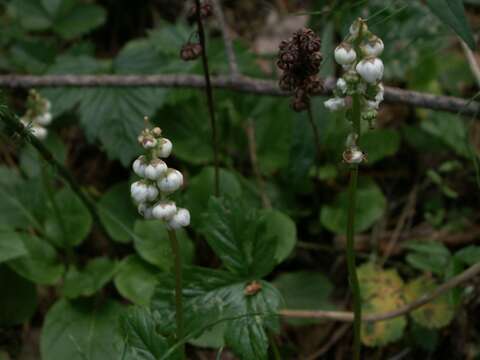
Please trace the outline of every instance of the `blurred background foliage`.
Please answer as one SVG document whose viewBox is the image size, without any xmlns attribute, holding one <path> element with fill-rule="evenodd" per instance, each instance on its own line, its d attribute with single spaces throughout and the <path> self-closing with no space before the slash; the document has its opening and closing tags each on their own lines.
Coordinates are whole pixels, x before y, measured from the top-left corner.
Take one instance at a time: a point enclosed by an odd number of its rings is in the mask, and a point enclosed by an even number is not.
<svg viewBox="0 0 480 360">
<path fill-rule="evenodd" d="M 106 233 L 102 233 L 79 198 L 38 155 L 31 145 L 2 134 L 0 177 L 0 285 L 0 359 L 36 359 L 41 355 L 44 360 L 120 359 L 122 354 L 121 331 L 115 324 L 128 304 L 149 305 L 153 296 L 154 309 L 164 309 L 161 278 L 170 271 L 172 260 L 163 224 L 141 220 L 129 198 L 130 162 L 142 152 L 135 139 L 143 127 L 145 114 L 175 143 L 172 164 L 186 175 L 186 187 L 176 200 L 192 212 L 192 227 L 179 235 L 185 263 L 216 268 L 228 263 L 205 224 L 205 217 L 228 222 L 208 200 L 213 193 L 213 163 L 208 116 L 204 94 L 194 89 L 102 88 L 49 88 L 40 90 L 52 103 L 54 123 L 45 145 L 97 202 Z M 375 129 L 367 132 L 361 141 L 370 161 L 362 168 L 357 210 L 357 246 L 365 313 L 392 311 L 480 260 L 479 191 L 480 126 L 476 118 L 386 103 L 381 109 Z M 343 309 L 348 299 L 344 251 L 347 198 L 346 189 L 348 168 L 340 160 L 349 126 L 342 117 L 325 111 L 322 98 L 314 99 L 313 112 L 320 131 L 321 155 L 317 162 L 311 130 L 305 115 L 290 111 L 288 99 L 215 90 L 215 104 L 220 128 L 221 192 L 251 210 L 265 223 L 261 239 L 270 244 L 271 263 L 262 270 L 259 261 L 250 264 L 272 296 L 273 309 Z M 170 0 L 134 1 L 120 0 L 4 0 L 0 2 L 0 72 L 28 74 L 202 74 L 200 62 L 181 62 L 178 51 L 195 30 L 184 21 L 188 3 Z M 385 84 L 410 89 L 473 99 L 478 88 L 458 39 L 449 24 L 423 2 L 400 0 L 344 1 L 224 0 L 227 22 L 236 36 L 234 44 L 242 74 L 276 80 L 275 54 L 278 43 L 298 27 L 309 25 L 322 37 L 322 76 L 335 76 L 332 51 L 355 18 L 362 15 L 384 42 Z M 455 290 L 407 316 L 364 326 L 365 358 L 390 359 L 406 351 L 406 358 L 480 359 L 478 283 L 461 290 Z M 280 324 L 265 324 L 276 332 L 283 359 L 307 359 L 326 343 L 337 325 L 317 321 L 288 319 Z M 219 326 L 190 342 L 200 347 L 191 351 L 192 358 L 212 358 L 234 324 Z M 220 31 L 215 21 L 209 22 L 208 54 L 213 75 L 229 72 Z M 480 26 L 480 2 L 465 0 L 467 19 L 476 34 Z M 325 358 L 347 358 L 350 336 L 348 332 L 326 353 Z M 26 90 L 6 91 L 8 103 L 19 114 L 25 111 Z M 228 343 L 242 358 L 249 359 L 248 345 Z M 261 332 L 254 338 L 262 349 L 269 340 Z M 143 314 L 134 314 L 124 322 L 132 328 Z M 204 276 L 226 280 L 230 275 L 215 273 Z M 257 151 L 252 155 L 250 133 Z M 454 28 L 468 43 L 468 35 Z M 239 239 L 242 234 L 234 233 L 232 244 Z M 196 279 L 186 280 L 194 287 Z M 266 304 L 254 303 L 261 310 Z"/>
</svg>

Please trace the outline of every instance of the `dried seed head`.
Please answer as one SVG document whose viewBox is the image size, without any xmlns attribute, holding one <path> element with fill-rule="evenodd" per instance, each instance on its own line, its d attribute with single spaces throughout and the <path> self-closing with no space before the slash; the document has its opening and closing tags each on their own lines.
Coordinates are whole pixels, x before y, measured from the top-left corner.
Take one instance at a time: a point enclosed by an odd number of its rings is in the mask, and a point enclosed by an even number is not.
<svg viewBox="0 0 480 360">
<path fill-rule="evenodd" d="M 213 12 L 213 6 L 211 2 L 207 0 L 200 4 L 200 16 L 201 20 L 205 20 L 212 16 Z M 197 19 L 197 6 L 198 5 L 194 4 L 193 5 L 189 10 L 187 16 L 187 20 L 190 24 L 191 23 L 195 22 Z"/>
<path fill-rule="evenodd" d="M 202 52 L 202 46 L 198 43 L 187 43 L 182 46 L 180 53 L 180 56 L 182 60 L 186 61 L 190 61 L 198 59 Z"/>
</svg>

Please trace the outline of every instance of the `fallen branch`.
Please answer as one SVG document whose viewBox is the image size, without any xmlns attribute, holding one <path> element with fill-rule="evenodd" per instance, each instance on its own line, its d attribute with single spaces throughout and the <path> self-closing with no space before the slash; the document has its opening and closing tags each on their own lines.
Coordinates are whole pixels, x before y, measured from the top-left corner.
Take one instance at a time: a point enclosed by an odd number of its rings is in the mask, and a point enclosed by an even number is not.
<svg viewBox="0 0 480 360">
<path fill-rule="evenodd" d="M 479 263 L 472 266 L 460 274 L 452 278 L 438 287 L 433 291 L 420 297 L 416 300 L 396 310 L 389 312 L 377 314 L 371 314 L 362 316 L 362 321 L 374 322 L 386 320 L 398 317 L 409 313 L 428 303 L 452 289 L 468 281 L 474 277 L 480 274 L 480 263 Z M 281 316 L 297 318 L 312 318 L 339 321 L 342 322 L 353 322 L 354 316 L 352 312 L 342 311 L 320 311 L 298 310 L 285 310 L 280 311 Z"/>
<path fill-rule="evenodd" d="M 12 74 L 0 76 L 0 88 L 31 88 L 54 87 L 152 87 L 175 88 L 205 88 L 205 79 L 198 75 L 173 74 L 167 75 L 49 75 L 41 76 Z M 436 95 L 392 87 L 385 87 L 385 101 L 389 103 L 398 103 L 418 107 L 444 111 L 466 115 L 476 116 L 480 111 L 480 103 L 460 98 Z M 254 94 L 276 96 L 289 96 L 291 95 L 280 90 L 275 80 L 258 79 L 242 76 L 218 76 L 212 78 L 212 86 L 216 88 Z M 330 95 L 335 85 L 335 79 L 329 77 L 325 82 L 325 89 L 321 95 Z"/>
</svg>

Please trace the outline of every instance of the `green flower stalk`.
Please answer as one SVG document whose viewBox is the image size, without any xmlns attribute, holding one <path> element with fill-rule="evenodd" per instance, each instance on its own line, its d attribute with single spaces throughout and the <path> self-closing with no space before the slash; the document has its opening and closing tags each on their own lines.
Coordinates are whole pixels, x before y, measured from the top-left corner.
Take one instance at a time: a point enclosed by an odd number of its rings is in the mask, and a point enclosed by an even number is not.
<svg viewBox="0 0 480 360">
<path fill-rule="evenodd" d="M 343 154 L 344 162 L 350 166 L 350 175 L 347 229 L 347 262 L 350 286 L 353 294 L 354 330 L 353 359 L 360 360 L 361 324 L 361 294 L 356 269 L 354 246 L 356 196 L 358 179 L 359 165 L 367 160 L 367 155 L 361 150 L 360 145 L 362 122 L 366 122 L 372 128 L 380 104 L 383 100 L 384 90 L 381 80 L 383 76 L 384 68 L 383 62 L 377 57 L 383 52 L 384 46 L 382 40 L 370 32 L 364 20 L 359 18 L 351 25 L 349 36 L 335 49 L 334 56 L 337 63 L 343 67 L 344 75 L 338 79 L 334 92 L 335 96 L 324 103 L 327 108 L 332 111 L 346 111 L 346 115 L 351 124 L 352 128 L 346 142 L 346 149 Z"/>
</svg>

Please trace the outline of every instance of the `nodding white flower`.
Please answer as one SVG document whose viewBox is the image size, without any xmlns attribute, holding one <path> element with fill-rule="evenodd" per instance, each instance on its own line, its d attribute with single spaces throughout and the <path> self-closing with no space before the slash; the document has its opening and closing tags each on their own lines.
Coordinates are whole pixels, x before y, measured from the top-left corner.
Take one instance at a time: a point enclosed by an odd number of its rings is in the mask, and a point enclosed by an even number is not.
<svg viewBox="0 0 480 360">
<path fill-rule="evenodd" d="M 379 83 L 377 86 L 377 94 L 375 96 L 375 101 L 377 101 L 379 103 L 383 101 L 384 99 L 384 88 L 383 84 Z"/>
<path fill-rule="evenodd" d="M 366 100 L 366 106 L 368 110 L 377 110 L 379 107 L 380 102 L 370 100 Z"/>
<path fill-rule="evenodd" d="M 347 82 L 342 78 L 340 78 L 337 80 L 336 87 L 340 92 L 342 94 L 346 94 L 348 87 Z"/>
<path fill-rule="evenodd" d="M 45 99 L 44 102 L 44 110 L 45 112 L 49 112 L 51 109 L 51 102 L 49 100 Z"/>
<path fill-rule="evenodd" d="M 131 195 L 135 202 L 139 203 L 143 203 L 147 201 L 148 195 L 148 188 L 147 184 L 143 181 L 136 181 L 138 182 L 134 182 L 131 186 Z"/>
<path fill-rule="evenodd" d="M 153 159 L 145 168 L 144 174 L 145 178 L 152 180 L 157 180 L 161 177 L 167 172 L 168 168 L 165 162 L 159 159 Z"/>
<path fill-rule="evenodd" d="M 373 34 L 363 46 L 362 44 L 362 50 L 364 54 L 368 57 L 376 57 L 380 55 L 383 52 L 384 48 L 384 44 L 382 40 L 378 37 L 374 35 Z"/>
<path fill-rule="evenodd" d="M 144 148 L 147 149 L 152 149 L 157 146 L 158 141 L 154 138 L 151 136 L 143 136 L 141 139 L 141 143 Z"/>
<path fill-rule="evenodd" d="M 355 147 L 357 142 L 358 136 L 358 134 L 354 133 L 350 133 L 347 137 L 346 143 L 345 144 L 347 148 Z"/>
<path fill-rule="evenodd" d="M 346 163 L 351 164 L 359 164 L 366 160 L 366 154 L 360 150 L 357 146 L 350 146 L 343 154 L 343 158 Z"/>
<path fill-rule="evenodd" d="M 132 166 L 133 169 L 136 174 L 140 177 L 145 177 L 145 172 L 147 165 L 145 156 L 139 156 L 134 162 Z"/>
<path fill-rule="evenodd" d="M 52 120 L 52 114 L 49 112 L 47 112 L 43 114 L 36 117 L 35 120 L 38 124 L 42 126 L 46 126 L 50 124 Z"/>
<path fill-rule="evenodd" d="M 181 208 L 179 208 L 173 217 L 168 221 L 167 226 L 168 228 L 173 229 L 179 229 L 179 228 L 188 226 L 190 223 L 190 213 L 187 209 Z"/>
<path fill-rule="evenodd" d="M 177 170 L 173 169 L 168 169 L 168 170 L 164 177 L 158 180 L 158 184 L 157 182 L 159 188 L 162 193 L 171 193 L 179 189 L 183 184 L 183 176 L 181 172 Z"/>
<path fill-rule="evenodd" d="M 152 207 L 149 206 L 145 203 L 140 203 L 137 208 L 140 215 L 146 219 L 147 220 L 153 219 L 153 212 Z"/>
<path fill-rule="evenodd" d="M 161 220 L 169 220 L 177 213 L 177 209 L 176 204 L 172 201 L 161 201 L 154 205 L 152 212 L 154 218 Z"/>
<path fill-rule="evenodd" d="M 346 103 L 345 98 L 334 97 L 336 98 L 332 98 L 324 102 L 325 107 L 331 111 L 337 111 L 345 108 L 346 107 Z"/>
<path fill-rule="evenodd" d="M 148 186 L 147 184 L 147 200 L 151 202 L 157 199 L 159 192 L 158 188 L 154 185 L 153 184 L 149 184 Z"/>
<path fill-rule="evenodd" d="M 355 51 L 351 45 L 347 43 L 342 43 L 338 46 L 337 46 L 334 52 L 334 56 L 337 63 L 341 65 L 349 65 L 353 63 L 356 59 L 357 55 Z"/>
<path fill-rule="evenodd" d="M 31 134 L 35 137 L 40 140 L 44 140 L 46 138 L 48 134 L 48 131 L 45 127 L 35 125 L 30 128 L 31 130 Z"/>
<path fill-rule="evenodd" d="M 357 37 L 359 34 L 361 26 L 362 28 L 362 33 L 364 34 L 368 31 L 368 27 L 364 21 L 360 18 L 358 18 L 352 23 L 349 29 L 350 34 L 355 37 Z"/>
<path fill-rule="evenodd" d="M 383 77 L 384 67 L 383 63 L 380 59 L 376 58 L 368 58 L 361 61 L 357 64 L 356 69 L 360 76 L 367 82 L 373 84 L 379 81 Z"/>
<path fill-rule="evenodd" d="M 158 156 L 162 158 L 168 158 L 170 155 L 172 151 L 173 146 L 171 141 L 169 139 L 163 138 L 158 141 L 160 142 L 158 152 Z"/>
</svg>

